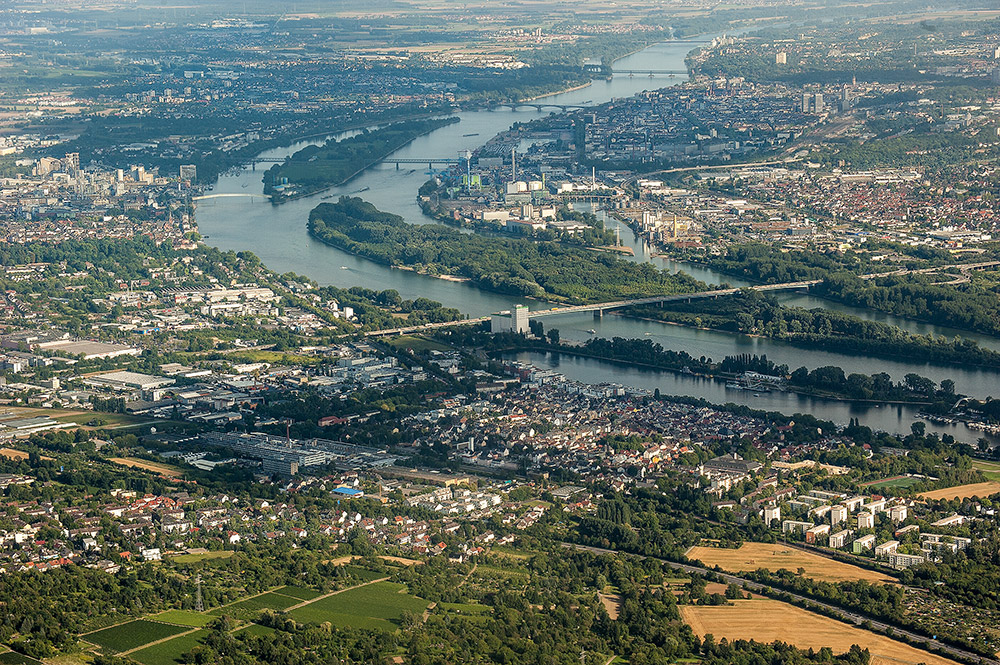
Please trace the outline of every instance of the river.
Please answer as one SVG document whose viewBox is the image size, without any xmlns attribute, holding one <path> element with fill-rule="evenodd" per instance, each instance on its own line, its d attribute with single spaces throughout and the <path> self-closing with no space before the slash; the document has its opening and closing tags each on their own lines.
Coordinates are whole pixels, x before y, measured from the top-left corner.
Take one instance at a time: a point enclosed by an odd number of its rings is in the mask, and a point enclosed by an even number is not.
<svg viewBox="0 0 1000 665">
<path fill-rule="evenodd" d="M 698 396 L 718 405 L 731 402 L 766 411 L 776 411 L 791 416 L 797 413 L 807 413 L 845 427 L 851 418 L 858 418 L 862 423 L 878 431 L 909 433 L 911 423 L 917 420 L 918 409 L 912 406 L 862 404 L 816 398 L 789 392 L 756 393 L 727 389 L 723 382 L 704 377 L 636 367 L 586 358 L 537 352 L 521 352 L 508 357 L 543 368 L 555 370 L 570 379 L 585 383 L 607 382 L 653 390 L 659 389 L 662 394 Z M 949 433 L 958 440 L 973 444 L 985 434 L 969 429 L 962 424 L 938 425 L 924 421 L 928 432 Z M 994 443 L 998 442 L 995 437 L 987 436 Z"/>
<path fill-rule="evenodd" d="M 225 250 L 251 250 L 275 271 L 303 274 L 323 284 L 397 290 L 404 299 L 427 297 L 476 317 L 523 303 L 535 309 L 550 305 L 486 292 L 472 286 L 385 267 L 315 241 L 305 231 L 309 211 L 324 199 L 354 193 L 412 223 L 428 223 L 416 202 L 416 190 L 429 178 L 427 167 L 397 169 L 393 163 L 375 165 L 344 186 L 273 207 L 262 194 L 262 169 L 247 168 L 221 176 L 211 193 L 239 195 L 200 201 L 196 217 L 201 232 L 211 244 Z M 800 349 L 777 341 L 679 327 L 609 315 L 597 322 L 588 315 L 545 319 L 546 326 L 559 328 L 565 339 L 584 340 L 592 329 L 601 336 L 648 337 L 668 348 L 719 359 L 733 353 L 758 353 L 794 368 L 839 365 L 847 372 L 887 372 L 898 380 L 911 371 L 936 380 L 954 378 L 959 391 L 980 398 L 999 393 L 998 373 Z M 806 411 L 842 424 L 857 413 L 845 404 L 822 400 L 803 400 L 791 394 L 773 393 L 759 396 L 723 394 L 713 384 L 665 373 L 638 373 L 592 361 L 576 360 L 562 365 L 575 371 L 573 378 L 591 382 L 614 381 L 659 388 L 665 393 L 696 395 L 713 401 L 740 400 L 761 408 L 788 411 Z M 546 115 L 549 111 L 498 109 L 459 113 L 460 121 L 421 137 L 394 154 L 399 158 L 452 157 L 476 148 L 510 125 Z M 545 98 L 556 104 L 601 103 L 646 90 L 678 84 L 685 78 L 626 76 L 594 81 L 591 86 Z M 665 42 L 623 58 L 615 66 L 621 69 L 682 69 L 691 43 Z M 702 281 L 740 286 L 747 283 L 698 266 L 683 265 L 653 256 L 650 248 L 622 224 L 622 241 L 636 250 L 635 260 L 647 260 L 672 271 L 683 269 Z M 782 295 L 789 304 L 834 308 L 893 323 L 912 331 L 954 336 L 955 330 L 855 310 L 803 295 Z M 908 431 L 913 411 L 892 409 L 899 417 L 885 417 L 891 409 L 866 409 L 862 419 L 873 427 L 890 431 Z M 261 157 L 283 157 L 317 140 L 263 152 Z M 981 434 L 959 426 L 951 431 L 959 439 L 975 441 Z M 999 350 L 1000 339 L 972 337 Z"/>
</svg>

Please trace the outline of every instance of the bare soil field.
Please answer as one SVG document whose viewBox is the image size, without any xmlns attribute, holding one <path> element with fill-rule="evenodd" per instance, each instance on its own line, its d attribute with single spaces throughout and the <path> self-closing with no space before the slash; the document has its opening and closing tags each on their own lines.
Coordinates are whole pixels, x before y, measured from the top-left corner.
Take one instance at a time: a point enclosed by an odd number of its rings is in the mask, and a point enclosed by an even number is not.
<svg viewBox="0 0 1000 665">
<path fill-rule="evenodd" d="M 828 646 L 837 654 L 847 652 L 854 643 L 871 651 L 873 665 L 916 665 L 921 662 L 930 665 L 955 665 L 955 662 L 880 635 L 771 599 L 736 600 L 732 606 L 683 606 L 679 608 L 683 619 L 699 637 L 711 633 L 717 641 L 723 637 L 730 639 L 751 639 L 767 643 L 779 640 L 804 649 Z"/>
<path fill-rule="evenodd" d="M 735 573 L 752 571 L 762 568 L 772 571 L 776 571 L 783 568 L 795 572 L 800 568 L 805 569 L 805 576 L 815 580 L 832 582 L 865 580 L 871 582 L 893 582 L 891 578 L 879 573 L 790 547 L 779 543 L 775 544 L 747 542 L 738 549 L 728 549 L 697 546 L 690 549 L 687 553 L 688 558 L 699 560 L 709 566 L 717 565 L 727 571 Z"/>
<path fill-rule="evenodd" d="M 963 485 L 925 492 L 919 495 L 922 498 L 936 500 L 945 499 L 949 500 L 954 499 L 961 499 L 975 497 L 984 498 L 1000 492 L 1000 482 L 994 481 L 987 481 L 987 482 Z"/>
</svg>

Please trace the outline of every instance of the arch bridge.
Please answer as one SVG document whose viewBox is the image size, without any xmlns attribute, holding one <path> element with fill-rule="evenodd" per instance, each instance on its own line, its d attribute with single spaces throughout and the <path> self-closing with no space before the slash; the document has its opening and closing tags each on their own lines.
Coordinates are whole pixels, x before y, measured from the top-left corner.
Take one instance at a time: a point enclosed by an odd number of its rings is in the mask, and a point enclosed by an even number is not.
<svg viewBox="0 0 1000 665">
<path fill-rule="evenodd" d="M 536 109 L 539 112 L 547 108 L 556 109 L 563 111 L 574 110 L 582 110 L 592 108 L 592 105 L 582 104 L 565 104 L 547 103 L 525 102 L 513 102 L 511 103 L 504 103 L 498 104 L 493 108 L 509 108 L 515 111 L 519 109 L 528 107 Z"/>
</svg>

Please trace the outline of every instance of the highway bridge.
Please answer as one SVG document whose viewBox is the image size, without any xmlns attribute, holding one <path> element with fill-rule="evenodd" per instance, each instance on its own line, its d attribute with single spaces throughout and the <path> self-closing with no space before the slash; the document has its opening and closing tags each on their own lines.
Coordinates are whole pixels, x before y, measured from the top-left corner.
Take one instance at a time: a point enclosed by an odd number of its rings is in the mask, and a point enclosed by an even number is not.
<svg viewBox="0 0 1000 665">
<path fill-rule="evenodd" d="M 738 292 L 739 288 L 731 288 L 691 293 L 665 295 L 585 305 L 560 307 L 544 310 L 536 310 L 528 313 L 529 319 L 561 315 L 592 312 L 596 318 L 601 318 L 606 311 L 629 307 L 663 303 L 729 296 Z M 365 332 L 366 337 L 381 337 L 415 333 L 460 325 L 490 321 L 491 317 L 481 317 L 473 319 L 428 324 Z M 820 283 L 821 279 L 751 287 L 743 287 L 766 292 L 802 289 Z"/>
<path fill-rule="evenodd" d="M 651 77 L 655 75 L 688 75 L 688 70 L 682 70 L 678 69 L 670 70 L 634 69 L 625 69 L 621 70 L 617 69 L 613 69 L 611 74 L 626 74 L 630 76 L 646 74 Z"/>
<path fill-rule="evenodd" d="M 465 159 L 440 157 L 419 157 L 397 158 L 389 156 L 380 160 L 375 163 L 395 163 L 398 169 L 400 164 L 427 164 L 429 167 L 435 164 L 445 165 L 464 163 Z M 283 158 L 256 158 L 252 160 L 252 164 L 261 163 L 283 163 L 287 160 Z"/>
<path fill-rule="evenodd" d="M 692 293 L 663 295 L 585 305 L 560 307 L 544 310 L 536 310 L 528 313 L 528 319 L 592 312 L 595 318 L 601 318 L 605 312 L 629 307 L 660 304 L 730 296 L 744 289 L 766 292 L 807 289 L 823 281 L 818 279 L 737 288 L 719 289 Z M 429 324 L 366 332 L 365 337 L 382 337 L 416 333 L 454 326 L 487 322 L 492 317 L 481 317 L 473 319 Z M 977 270 L 1000 267 L 1000 261 L 988 261 L 975 263 L 958 264 L 913 270 L 902 270 L 884 273 L 873 273 L 859 276 L 863 279 L 873 279 L 879 277 L 940 272 L 950 268 L 956 268 L 963 273 L 973 270 Z"/>
<path fill-rule="evenodd" d="M 238 197 L 243 198 L 247 197 L 252 198 L 256 197 L 265 198 L 263 194 L 259 193 L 255 194 L 245 193 L 217 193 L 215 194 L 209 194 L 192 197 L 191 201 L 200 201 L 221 198 L 234 198 Z"/>
<path fill-rule="evenodd" d="M 593 312 L 596 318 L 600 318 L 605 311 L 637 306 L 661 304 L 669 302 L 688 302 L 699 299 L 715 298 L 728 296 L 739 292 L 742 288 L 729 288 L 691 293 L 657 296 L 585 305 L 562 307 L 545 310 L 539 310 L 528 313 L 529 318 L 538 318 L 547 316 Z M 764 292 L 807 289 L 823 280 L 809 280 L 777 284 L 754 286 L 745 288 Z"/>
</svg>

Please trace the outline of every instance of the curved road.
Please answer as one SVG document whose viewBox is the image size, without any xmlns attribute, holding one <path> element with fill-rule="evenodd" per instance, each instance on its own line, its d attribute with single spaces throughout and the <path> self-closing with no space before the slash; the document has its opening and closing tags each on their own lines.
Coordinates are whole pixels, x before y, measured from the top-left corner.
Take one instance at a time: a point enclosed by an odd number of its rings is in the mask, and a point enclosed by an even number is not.
<svg viewBox="0 0 1000 665">
<path fill-rule="evenodd" d="M 753 591 L 779 593 L 786 594 L 793 599 L 822 608 L 841 620 L 860 626 L 866 620 L 875 630 L 883 633 L 891 629 L 892 637 L 905 636 L 915 645 L 919 645 L 929 652 L 954 656 L 986 665 L 1000 665 L 999 660 L 980 656 L 972 652 L 872 619 L 840 607 L 756 582 L 727 573 L 721 573 L 704 567 L 678 563 L 663 559 L 655 558 L 674 569 L 689 573 L 715 573 L 728 583 L 735 583 Z M 574 549 L 600 554 L 620 554 L 647 558 L 639 555 L 607 549 L 564 542 L 560 544 L 565 548 Z"/>
</svg>

